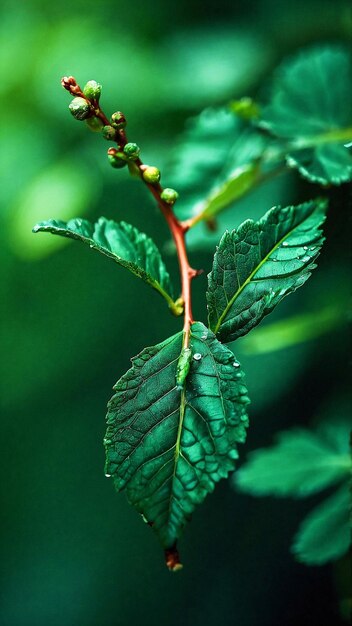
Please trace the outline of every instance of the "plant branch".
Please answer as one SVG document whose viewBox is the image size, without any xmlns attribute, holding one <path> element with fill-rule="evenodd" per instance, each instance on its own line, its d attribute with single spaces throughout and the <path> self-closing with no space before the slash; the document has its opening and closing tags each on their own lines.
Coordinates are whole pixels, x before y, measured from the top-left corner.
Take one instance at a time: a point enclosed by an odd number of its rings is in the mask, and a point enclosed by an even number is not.
<svg viewBox="0 0 352 626">
<path fill-rule="evenodd" d="M 164 201 L 161 196 L 163 189 L 159 182 L 155 183 L 148 182 L 144 179 L 143 174 L 148 167 L 138 158 L 131 162 L 138 171 L 140 177 L 155 199 L 167 223 L 176 246 L 180 272 L 181 284 L 181 297 L 184 316 L 184 338 L 183 347 L 188 347 L 190 338 L 190 327 L 193 322 L 191 291 L 191 282 L 201 271 L 195 269 L 190 266 L 186 248 L 185 235 L 189 228 L 188 221 L 183 222 L 178 220 L 175 215 L 170 204 Z M 62 86 L 72 95 L 76 97 L 84 98 L 91 108 L 91 116 L 99 118 L 106 127 L 111 123 L 100 107 L 97 100 L 90 100 L 86 98 L 82 90 L 73 77 L 64 77 L 61 81 Z M 127 142 L 127 138 L 124 129 L 118 129 L 116 132 L 116 139 L 119 149 L 123 149 Z M 179 308 L 175 302 L 173 312 L 179 314 Z"/>
<path fill-rule="evenodd" d="M 159 183 L 155 184 L 146 183 L 143 178 L 143 171 L 147 168 L 139 159 L 135 162 L 141 173 L 141 177 L 154 197 L 168 225 L 176 247 L 179 265 L 182 289 L 181 296 L 184 308 L 184 347 L 188 347 L 189 343 L 190 327 L 193 322 L 191 291 L 191 281 L 201 272 L 193 268 L 189 264 L 186 246 L 185 237 L 188 227 L 187 223 L 179 221 L 176 217 L 170 205 L 161 199 L 161 195 L 163 188 Z"/>
</svg>

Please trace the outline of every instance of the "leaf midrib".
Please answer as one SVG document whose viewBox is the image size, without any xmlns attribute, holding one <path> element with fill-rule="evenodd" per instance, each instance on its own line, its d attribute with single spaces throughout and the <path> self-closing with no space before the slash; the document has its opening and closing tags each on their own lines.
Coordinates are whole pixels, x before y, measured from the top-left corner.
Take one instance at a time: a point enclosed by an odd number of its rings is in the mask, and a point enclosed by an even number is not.
<svg viewBox="0 0 352 626">
<path fill-rule="evenodd" d="M 237 298 L 242 292 L 262 266 L 266 263 L 271 254 L 281 245 L 283 241 L 293 233 L 297 227 L 301 225 L 305 220 L 306 216 L 297 224 L 295 224 L 294 228 L 293 228 L 281 238 L 256 267 L 251 273 L 244 283 L 238 288 L 233 297 L 229 300 L 214 329 L 214 334 L 217 334 L 220 328 L 222 323 L 228 312 Z M 315 211 L 310 214 L 312 215 Z"/>
</svg>

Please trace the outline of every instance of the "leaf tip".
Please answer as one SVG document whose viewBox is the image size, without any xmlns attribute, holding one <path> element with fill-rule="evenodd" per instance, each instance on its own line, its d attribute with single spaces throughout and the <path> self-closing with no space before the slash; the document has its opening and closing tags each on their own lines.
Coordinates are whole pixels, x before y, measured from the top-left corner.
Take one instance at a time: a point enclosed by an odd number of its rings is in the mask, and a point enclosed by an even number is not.
<svg viewBox="0 0 352 626">
<path fill-rule="evenodd" d="M 179 571 L 183 568 L 176 545 L 175 545 L 170 548 L 166 549 L 165 550 L 165 558 L 166 566 L 168 567 L 169 571 L 175 572 Z"/>
</svg>

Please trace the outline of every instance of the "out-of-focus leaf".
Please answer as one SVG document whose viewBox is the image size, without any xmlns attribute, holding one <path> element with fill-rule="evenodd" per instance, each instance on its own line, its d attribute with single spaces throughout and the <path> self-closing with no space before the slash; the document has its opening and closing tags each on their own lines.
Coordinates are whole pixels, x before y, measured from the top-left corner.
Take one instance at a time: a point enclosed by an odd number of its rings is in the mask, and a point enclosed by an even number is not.
<svg viewBox="0 0 352 626">
<path fill-rule="evenodd" d="M 324 184 L 340 184 L 352 179 L 352 152 L 345 145 L 352 141 L 352 76 L 351 55 L 348 50 L 333 46 L 322 48 L 315 48 L 301 53 L 284 64 L 279 70 L 273 82 L 270 102 L 262 108 L 260 125 L 278 137 L 290 140 L 289 150 L 287 158 L 289 165 L 298 169 L 301 174 L 313 182 Z"/>
<path fill-rule="evenodd" d="M 324 221 L 327 205 L 325 201 L 312 201 L 295 207 L 275 207 L 269 211 L 257 222 L 248 219 L 235 231 L 225 233 L 222 238 L 215 254 L 212 271 L 208 277 L 208 289 L 207 296 L 210 328 L 223 342 L 229 342 L 247 333 L 287 295 L 303 285 L 310 275 L 315 266 L 314 261 L 318 256 L 323 240 L 321 226 Z"/>
<path fill-rule="evenodd" d="M 157 290 L 166 300 L 170 308 L 175 309 L 171 294 L 172 290 L 170 277 L 159 251 L 154 242 L 145 234 L 123 221 L 119 223 L 102 217 L 95 224 L 83 219 L 73 219 L 66 223 L 58 220 L 50 220 L 39 223 L 33 228 L 33 232 L 46 232 L 78 240 L 108 257 L 127 269 Z"/>
<path fill-rule="evenodd" d="M 164 175 L 169 184 L 180 192 L 180 198 L 176 206 L 177 215 L 182 220 L 206 211 L 210 217 L 248 191 L 255 183 L 260 173 L 256 163 L 263 153 L 267 140 L 255 130 L 248 127 L 228 109 L 206 109 L 197 117 L 189 120 L 187 129 L 175 149 L 173 162 Z"/>
<path fill-rule="evenodd" d="M 257 220 L 264 214 L 268 207 L 277 205 L 286 206 L 292 201 L 292 197 L 294 181 L 288 169 L 285 174 L 272 178 L 269 177 L 259 185 L 254 186 L 245 193 L 242 197 L 238 197 L 227 209 L 222 211 L 216 215 L 213 226 L 211 230 L 206 222 L 200 221 L 187 232 L 187 245 L 190 250 L 201 250 L 213 252 L 215 247 L 219 241 L 219 236 L 226 230 L 232 230 L 239 227 L 242 222 L 249 218 Z"/>
<path fill-rule="evenodd" d="M 84 215 L 96 197 L 99 190 L 99 184 L 96 180 L 95 175 L 90 173 L 84 168 L 68 160 L 47 167 L 28 184 L 14 201 L 9 220 L 9 242 L 17 256 L 27 259 L 37 259 L 48 255 L 61 246 L 63 241 L 58 238 L 42 238 L 40 241 L 32 236 L 32 227 L 49 209 L 60 220 L 69 219 L 78 213 Z"/>
<path fill-rule="evenodd" d="M 248 399 L 241 370 L 231 351 L 216 340 L 214 336 L 203 324 L 196 322 L 191 326 L 191 346 L 193 357 L 182 391 L 176 383 L 177 367 L 182 347 L 182 332 L 153 347 L 144 349 L 132 362 L 132 367 L 115 385 L 115 394 L 109 403 L 107 418 L 108 427 L 105 440 L 106 452 L 106 473 L 113 476 L 117 490 L 126 488 L 129 501 L 146 519 L 158 536 L 165 549 L 172 550 L 192 512 L 214 488 L 216 482 L 233 470 L 237 456 L 236 443 L 244 441 L 248 422 L 246 407 Z"/>
<path fill-rule="evenodd" d="M 341 307 L 337 305 L 330 305 L 322 309 L 281 320 L 257 329 L 254 333 L 250 333 L 243 339 L 242 346 L 243 351 L 247 354 L 261 354 L 285 349 L 288 347 L 304 342 L 312 340 L 341 325 L 342 318 L 341 311 Z"/>
<path fill-rule="evenodd" d="M 320 505 L 313 509 L 309 515 L 304 519 L 293 542 L 292 551 L 298 560 L 309 565 L 321 565 L 329 561 L 338 559 L 346 553 L 350 545 L 351 539 L 350 515 L 351 505 L 351 491 L 348 482 L 345 482 L 338 491 Z"/>
<path fill-rule="evenodd" d="M 314 432 L 304 429 L 297 429 L 280 433 L 277 437 L 278 442 L 274 447 L 266 449 L 259 449 L 251 453 L 246 464 L 240 468 L 235 477 L 235 483 L 238 489 L 244 492 L 259 496 L 271 495 L 283 497 L 305 497 L 315 493 L 347 476 L 351 469 L 352 465 L 348 452 L 349 430 L 348 424 L 339 422 L 336 426 L 339 430 L 343 430 L 345 446 L 344 450 L 337 450 L 334 441 L 330 441 L 318 431 Z"/>
<path fill-rule="evenodd" d="M 165 75 L 161 89 L 161 96 L 167 102 L 178 108 L 199 108 L 228 99 L 246 92 L 262 74 L 272 61 L 272 49 L 269 37 L 262 38 L 257 30 L 242 26 L 237 28 L 225 23 L 217 23 L 216 27 L 206 28 L 204 24 L 199 28 L 193 25 L 191 29 L 179 32 L 168 32 L 162 47 L 158 51 L 161 60 L 165 58 Z"/>
</svg>

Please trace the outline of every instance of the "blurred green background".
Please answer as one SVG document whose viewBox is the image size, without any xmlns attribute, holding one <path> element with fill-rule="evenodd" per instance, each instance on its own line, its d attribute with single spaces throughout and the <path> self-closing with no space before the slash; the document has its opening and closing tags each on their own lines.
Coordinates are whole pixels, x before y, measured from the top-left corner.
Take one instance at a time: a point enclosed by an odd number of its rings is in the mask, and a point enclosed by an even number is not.
<svg viewBox="0 0 352 626">
<path fill-rule="evenodd" d="M 229 483 L 223 482 L 198 510 L 179 545 L 186 568 L 173 576 L 164 567 L 163 555 L 152 532 L 104 476 L 103 436 L 105 408 L 113 384 L 128 369 L 130 356 L 180 330 L 180 321 L 168 315 L 162 300 L 122 269 L 84 248 L 55 237 L 31 234 L 31 228 L 39 219 L 76 217 L 125 219 L 153 237 L 162 247 L 169 234 L 144 188 L 122 171 L 115 171 L 106 163 L 106 144 L 68 114 L 69 97 L 59 85 L 61 75 L 74 75 L 80 84 L 94 78 L 103 84 L 102 106 L 106 111 L 123 110 L 128 118 L 128 137 L 142 146 L 144 161 L 164 168 L 186 118 L 207 106 L 225 103 L 231 98 L 255 94 L 267 75 L 284 56 L 314 42 L 351 42 L 351 19 L 349 2 L 322 0 L 263 0 L 151 2 L 68 0 L 53 4 L 43 0 L 3 1 L 1 20 L 1 243 L 2 327 L 1 401 L 2 517 L 1 525 L 2 569 L 0 623 L 4 626 L 111 626 L 120 625 L 268 626 L 331 625 L 343 623 L 339 609 L 345 593 L 344 564 L 311 568 L 295 563 L 289 552 L 290 539 L 311 503 L 254 499 L 236 493 Z M 326 231 L 328 236 L 317 270 L 306 287 L 285 302 L 249 339 L 238 340 L 237 355 L 245 368 L 252 404 L 248 442 L 240 453 L 270 444 L 274 433 L 294 424 L 310 425 L 328 404 L 332 408 L 346 389 L 346 306 L 348 290 L 348 238 L 346 225 L 351 205 L 346 185 L 329 191 L 331 202 Z M 255 208 L 258 216 L 283 197 L 289 202 L 314 196 L 321 191 L 292 174 L 290 185 L 266 195 Z M 206 318 L 204 292 L 212 255 L 202 248 L 191 255 L 194 266 L 206 269 L 195 285 L 195 314 L 203 322 Z M 270 324 L 308 313 L 313 323 L 306 333 L 288 322 L 285 327 L 289 340 L 273 340 Z M 333 307 L 333 322 L 314 316 Z M 171 254 L 167 262 L 177 277 L 177 261 Z"/>
</svg>

